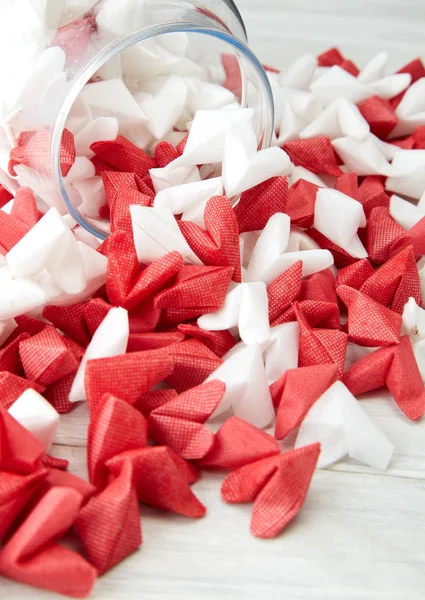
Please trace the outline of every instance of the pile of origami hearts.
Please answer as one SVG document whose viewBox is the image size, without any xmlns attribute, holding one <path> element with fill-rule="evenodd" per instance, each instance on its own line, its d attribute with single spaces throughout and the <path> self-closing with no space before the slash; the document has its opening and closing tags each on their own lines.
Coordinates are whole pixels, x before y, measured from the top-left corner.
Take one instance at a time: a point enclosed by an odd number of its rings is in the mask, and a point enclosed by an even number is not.
<svg viewBox="0 0 425 600">
<path fill-rule="evenodd" d="M 40 180 L 50 150 L 46 108 L 29 101 L 29 91 L 43 75 L 60 86 L 69 52 L 67 30 L 58 29 L 59 43 L 42 52 L 8 119 L 17 141 L 0 167 L 0 347 L 0 576 L 74 597 L 87 596 L 96 580 L 142 545 L 140 504 L 192 518 L 204 517 L 206 510 L 191 486 L 210 469 L 226 472 L 221 491 L 225 503 L 252 503 L 251 533 L 260 538 L 276 537 L 303 507 L 315 469 L 349 458 L 383 471 L 391 464 L 393 445 L 363 409 L 360 395 L 386 386 L 401 417 L 416 421 L 425 413 L 425 143 L 424 66 L 418 58 L 395 74 L 386 75 L 386 53 L 374 57 L 361 71 L 334 48 L 317 57 L 305 56 L 285 71 L 267 70 L 277 107 L 273 147 L 258 151 L 255 110 L 239 105 L 241 82 L 235 58 L 223 55 L 219 83 L 185 72 L 191 63 L 181 50 L 178 74 L 166 48 L 148 50 L 153 71 L 166 56 L 168 70 L 145 74 L 134 86 L 126 85 L 133 67 L 128 57 L 87 84 L 70 113 L 61 146 L 61 171 L 66 192 L 85 217 L 98 220 L 112 232 L 102 243 L 63 213 L 57 194 Z M 61 416 L 86 401 L 90 413 L 87 448 L 88 482 L 72 474 L 67 463 L 49 454 Z M 84 556 L 60 543 L 71 528 L 84 550 Z M 80 21 L 83 43 L 90 43 L 94 15 Z M 99 12 L 96 27 L 111 28 L 110 14 Z"/>
</svg>

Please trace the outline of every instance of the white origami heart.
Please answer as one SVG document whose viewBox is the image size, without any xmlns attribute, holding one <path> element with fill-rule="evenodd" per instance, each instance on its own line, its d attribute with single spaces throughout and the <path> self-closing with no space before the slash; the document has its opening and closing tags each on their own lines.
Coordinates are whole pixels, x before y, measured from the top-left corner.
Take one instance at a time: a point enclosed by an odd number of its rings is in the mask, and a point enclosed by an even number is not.
<svg viewBox="0 0 425 600">
<path fill-rule="evenodd" d="M 200 181 L 200 176 L 198 168 L 195 166 L 179 166 L 179 159 L 177 159 L 163 168 L 153 168 L 149 171 L 156 194 L 157 193 L 164 189 L 192 182 Z"/>
<path fill-rule="evenodd" d="M 226 358 L 221 366 L 208 377 L 207 381 L 218 380 L 226 384 L 226 391 L 220 403 L 211 418 L 217 417 L 232 408 L 234 415 L 260 428 L 267 427 L 274 418 L 274 411 L 269 388 L 265 372 L 261 349 L 259 345 L 255 344 L 247 346 L 242 346 Z"/>
<path fill-rule="evenodd" d="M 8 413 L 43 444 L 46 452 L 50 449 L 56 433 L 59 424 L 60 416 L 54 408 L 46 399 L 33 389 L 28 389 L 22 393 L 14 403 L 8 408 Z"/>
<path fill-rule="evenodd" d="M 69 396 L 69 401 L 72 402 L 82 401 L 87 399 L 84 385 L 84 378 L 87 361 L 93 359 L 111 357 L 123 354 L 126 352 L 129 334 L 128 311 L 121 307 L 113 307 L 107 314 L 95 332 L 89 345 L 88 345 L 74 380 Z"/>
<path fill-rule="evenodd" d="M 294 369 L 298 367 L 298 359 L 300 335 L 300 328 L 298 322 L 294 321 L 270 328 L 270 336 L 265 345 L 266 347 L 263 353 L 265 365 L 265 370 L 268 383 L 271 384 L 278 380 L 283 373 L 290 369 Z"/>
<path fill-rule="evenodd" d="M 361 82 L 366 84 L 374 82 L 383 78 L 385 74 L 386 69 L 388 60 L 388 52 L 381 52 L 368 61 L 364 67 L 360 72 L 357 78 Z"/>
<path fill-rule="evenodd" d="M 202 216 L 207 201 L 213 196 L 219 196 L 223 194 L 223 185 L 221 177 L 183 184 L 163 189 L 157 193 L 154 202 L 154 207 L 170 210 L 175 215 L 181 214 L 192 209 L 196 213 L 200 208 L 202 211 Z"/>
<path fill-rule="evenodd" d="M 178 160 L 180 165 L 196 165 L 221 162 L 223 160 L 225 141 L 226 135 L 230 129 L 240 122 L 249 123 L 253 120 L 254 113 L 254 109 L 230 108 L 210 110 L 198 110 L 193 120 L 187 142 L 183 154 Z"/>
<path fill-rule="evenodd" d="M 303 264 L 302 276 L 306 277 L 333 265 L 333 256 L 328 250 L 317 249 L 307 250 L 287 251 L 290 238 L 290 220 L 288 216 L 282 213 L 275 213 L 269 220 L 257 241 L 251 256 L 246 275 L 247 281 L 261 281 L 268 285 L 283 272 L 300 259 Z"/>
<path fill-rule="evenodd" d="M 387 176 L 391 175 L 391 166 L 386 160 L 384 155 L 377 146 L 370 135 L 362 140 L 359 140 L 352 137 L 344 137 L 332 140 L 333 148 L 350 171 L 355 172 L 359 175 L 383 175 Z"/>
<path fill-rule="evenodd" d="M 310 87 L 313 92 L 319 96 L 332 100 L 338 97 L 342 97 L 356 104 L 360 103 L 373 95 L 368 86 L 363 83 L 339 66 L 333 66 L 320 77 L 313 82 Z"/>
<path fill-rule="evenodd" d="M 395 111 L 399 122 L 390 134 L 389 138 L 396 138 L 412 134 L 416 128 L 425 124 L 425 78 L 420 78 L 407 89 Z"/>
<path fill-rule="evenodd" d="M 341 381 L 337 381 L 321 396 L 308 412 L 298 431 L 295 447 L 299 448 L 317 442 L 321 443 L 321 451 L 317 467 L 323 468 L 342 459 L 347 455 L 374 468 L 386 470 L 390 462 L 393 451 L 393 446 L 380 429 L 369 418 L 361 407 L 361 405 Z"/>
<path fill-rule="evenodd" d="M 300 138 L 304 139 L 314 137 L 325 136 L 334 139 L 346 136 L 350 136 L 356 139 L 361 140 L 365 138 L 370 131 L 370 126 L 361 114 L 358 108 L 351 102 L 343 98 L 338 98 L 333 102 L 305 128 L 300 132 Z"/>
<path fill-rule="evenodd" d="M 144 207 L 137 205 L 131 205 L 130 210 L 132 220 L 133 236 L 136 250 L 139 261 L 144 264 L 149 264 L 168 253 L 172 251 L 177 251 L 181 253 L 186 263 L 189 264 L 201 265 L 203 264 L 190 247 L 186 241 L 171 211 L 154 207 Z"/>
<path fill-rule="evenodd" d="M 278 78 L 279 85 L 303 90 L 307 90 L 312 81 L 315 70 L 317 66 L 317 60 L 315 56 L 309 54 L 301 57 L 290 66 L 287 70 L 282 72 Z"/>
<path fill-rule="evenodd" d="M 2 283 L 0 299 L 0 321 L 7 320 L 40 308 L 47 303 L 48 297 L 38 284 L 26 279 L 14 279 L 11 275 L 7 266 L 0 268 L 0 280 Z M 8 281 L 3 277 L 5 270 L 8 277 Z"/>
<path fill-rule="evenodd" d="M 93 164 L 87 157 L 83 156 L 77 156 L 72 166 L 64 180 L 65 185 L 73 184 L 81 181 L 87 178 L 95 176 L 95 168 Z"/>
<path fill-rule="evenodd" d="M 391 176 L 387 178 L 386 185 L 386 189 L 390 191 L 417 199 L 421 197 L 425 190 L 425 150 L 402 150 L 395 155 L 392 163 Z"/>
<path fill-rule="evenodd" d="M 390 213 L 394 220 L 407 231 L 420 221 L 421 219 L 425 217 L 425 210 L 421 210 L 419 207 L 408 201 L 394 194 L 390 197 Z"/>
<path fill-rule="evenodd" d="M 68 114 L 66 122 L 66 129 L 72 132 L 75 136 L 85 127 L 90 123 L 93 119 L 92 113 L 90 108 L 84 99 L 79 95 L 74 102 Z"/>
<path fill-rule="evenodd" d="M 147 118 L 143 111 L 121 79 L 112 79 L 88 84 L 81 91 L 81 96 L 96 115 L 97 116 L 105 116 L 116 117 L 120 122 L 146 122 Z"/>
<path fill-rule="evenodd" d="M 118 134 L 119 128 L 119 121 L 114 117 L 98 117 L 85 125 L 74 138 L 76 152 L 77 156 L 84 156 L 89 158 L 95 154 L 90 148 L 90 147 L 94 142 L 115 140 Z"/>
<path fill-rule="evenodd" d="M 283 213 L 276 213 L 269 218 L 266 225 L 257 240 L 250 259 L 247 270 L 247 275 L 248 281 L 260 281 L 265 270 L 270 265 L 286 251 L 289 242 L 290 234 L 290 217 Z"/>
<path fill-rule="evenodd" d="M 65 96 L 66 92 L 65 54 L 63 50 L 56 46 L 45 50 L 39 57 L 30 76 L 25 82 L 21 92 L 14 103 L 15 109 L 9 116 L 7 120 L 9 124 L 13 126 L 16 132 L 36 130 L 44 126 L 52 124 L 57 111 Z"/>
<path fill-rule="evenodd" d="M 309 91 L 304 91 L 299 89 L 295 89 L 291 87 L 277 87 L 273 89 L 273 93 L 276 109 L 276 115 L 279 121 L 281 117 L 280 109 L 284 106 L 285 103 L 289 103 L 293 111 L 296 116 L 306 120 L 307 122 L 313 119 L 319 115 L 323 109 L 324 101 L 319 95 L 314 94 Z"/>
<path fill-rule="evenodd" d="M 82 292 L 86 284 L 83 263 L 77 242 L 72 233 L 63 220 L 56 208 L 51 208 L 38 222 L 7 254 L 7 262 L 11 272 L 16 278 L 28 278 L 45 269 L 52 275 L 64 292 L 72 294 Z"/>
<path fill-rule="evenodd" d="M 208 330 L 224 330 L 237 327 L 242 340 L 246 345 L 253 344 L 260 344 L 268 340 L 270 333 L 268 314 L 268 298 L 265 284 L 261 282 L 254 282 L 250 283 L 242 283 L 233 288 L 227 295 L 224 303 L 220 310 L 216 312 L 203 315 L 198 320 L 198 325 L 201 329 Z"/>
<path fill-rule="evenodd" d="M 165 134 L 172 130 L 182 113 L 186 103 L 187 95 L 187 86 L 181 77 L 172 76 L 167 80 L 165 84 L 155 96 L 143 92 L 136 95 L 136 101 L 138 102 L 147 118 L 147 126 L 152 135 L 158 139 L 162 138 Z"/>
<path fill-rule="evenodd" d="M 95 218 L 99 216 L 99 209 L 107 204 L 106 194 L 102 178 L 97 176 L 94 176 L 75 182 L 72 186 L 78 193 L 80 197 L 79 211 L 84 215 Z"/>
<path fill-rule="evenodd" d="M 234 94 L 229 90 L 219 85 L 206 81 L 198 80 L 194 78 L 186 80 L 188 92 L 186 106 L 187 110 L 194 116 L 198 110 L 210 110 L 222 108 L 234 102 L 235 98 Z"/>
<path fill-rule="evenodd" d="M 315 250 L 320 249 L 320 246 L 310 237 L 302 230 L 296 227 L 291 227 L 291 231 L 288 245 L 286 249 L 287 252 L 296 252 L 310 250 Z"/>
<path fill-rule="evenodd" d="M 275 129 L 278 136 L 276 141 L 276 145 L 281 146 L 288 141 L 290 141 L 298 138 L 300 133 L 307 126 L 307 120 L 300 117 L 296 116 L 289 102 L 284 102 L 281 111 L 280 120 L 275 119 Z"/>
<path fill-rule="evenodd" d="M 407 73 L 398 73 L 370 83 L 369 86 L 372 92 L 376 95 L 384 99 L 388 100 L 396 96 L 408 88 L 411 82 L 411 75 Z"/>
<path fill-rule="evenodd" d="M 257 139 L 252 123 L 243 123 L 235 126 L 227 133 L 225 140 L 222 177 L 226 195 L 230 198 L 267 180 L 274 176 L 288 174 L 291 170 L 291 161 L 284 150 L 274 147 L 257 152 Z"/>
<path fill-rule="evenodd" d="M 352 256 L 356 258 L 366 258 L 368 255 L 357 234 L 358 228 L 366 226 L 366 217 L 361 203 L 346 195 L 336 190 L 328 189 L 319 189 L 316 196 L 314 215 L 314 228 L 334 243 L 344 249 Z"/>
<path fill-rule="evenodd" d="M 413 343 L 424 338 L 425 338 L 425 310 L 417 305 L 413 297 L 411 297 L 405 305 L 402 316 L 402 332 L 408 335 Z"/>
</svg>

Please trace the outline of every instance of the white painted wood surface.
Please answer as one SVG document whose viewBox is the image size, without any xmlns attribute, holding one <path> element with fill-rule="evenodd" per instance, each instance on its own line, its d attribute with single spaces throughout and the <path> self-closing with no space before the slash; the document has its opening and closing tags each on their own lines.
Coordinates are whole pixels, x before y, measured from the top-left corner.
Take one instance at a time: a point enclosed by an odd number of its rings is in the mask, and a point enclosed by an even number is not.
<svg viewBox="0 0 425 600">
<path fill-rule="evenodd" d="M 309 600 L 423 600 L 425 596 L 425 422 L 411 424 L 400 413 L 387 394 L 364 399 L 364 406 L 395 445 L 395 454 L 389 470 L 384 476 L 352 461 L 344 461 L 327 470 L 316 472 L 305 506 L 293 523 L 276 540 L 264 541 L 253 538 L 249 532 L 250 506 L 225 505 L 220 498 L 221 475 L 206 474 L 193 488 L 209 509 L 205 519 L 193 521 L 142 507 L 144 543 L 141 550 L 99 580 L 92 595 L 93 600 Z M 425 55 L 425 3 L 421 0 L 237 0 L 248 30 L 252 48 L 265 63 L 282 67 L 306 52 L 317 53 L 336 44 L 351 58 L 362 63 L 375 52 L 388 49 L 392 66 L 400 66 L 418 54 Z M 70 459 L 72 472 L 84 474 L 87 413 L 83 405 L 63 420 L 53 454 Z M 0 598 L 6 600 L 59 598 L 52 594 L 0 580 Z"/>
</svg>

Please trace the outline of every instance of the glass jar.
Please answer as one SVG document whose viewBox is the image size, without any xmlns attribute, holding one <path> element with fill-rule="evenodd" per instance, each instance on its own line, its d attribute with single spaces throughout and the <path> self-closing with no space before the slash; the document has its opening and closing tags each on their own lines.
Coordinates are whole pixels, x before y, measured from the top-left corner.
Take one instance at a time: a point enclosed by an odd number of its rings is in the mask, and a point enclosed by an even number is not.
<svg viewBox="0 0 425 600">
<path fill-rule="evenodd" d="M 98 218 L 89 218 L 79 210 L 78 203 L 70 194 L 61 167 L 61 139 L 70 114 L 74 111 L 81 91 L 87 83 L 122 76 L 129 82 L 138 78 L 187 73 L 221 84 L 224 76 L 223 55 L 236 80 L 240 80 L 239 101 L 241 106 L 254 108 L 254 124 L 260 149 L 270 145 L 273 129 L 273 99 L 268 79 L 259 61 L 248 47 L 245 27 L 233 0 L 100 0 L 93 5 L 93 0 L 23 0 L 19 4 L 14 0 L 4 0 L 7 4 L 1 29 L 16 32 L 12 52 L 20 50 L 21 56 L 7 75 L 12 85 L 10 96 L 3 98 L 0 166 L 2 170 L 0 182 L 12 192 L 17 188 L 16 174 L 18 167 L 7 174 L 7 166 L 10 150 L 27 140 L 31 132 L 44 129 L 43 162 L 32 173 L 28 169 L 21 169 L 27 176 L 19 177 L 19 185 L 29 185 L 46 204 L 56 206 L 64 213 L 69 212 L 74 219 L 99 238 L 104 238 L 108 232 L 107 223 Z"/>
</svg>

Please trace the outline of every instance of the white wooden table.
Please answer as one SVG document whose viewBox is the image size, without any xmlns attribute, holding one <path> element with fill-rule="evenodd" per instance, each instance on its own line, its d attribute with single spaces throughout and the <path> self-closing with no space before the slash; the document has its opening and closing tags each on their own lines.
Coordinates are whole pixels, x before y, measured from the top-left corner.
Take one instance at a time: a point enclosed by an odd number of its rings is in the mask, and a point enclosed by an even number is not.
<svg viewBox="0 0 425 600">
<path fill-rule="evenodd" d="M 363 401 L 365 409 L 395 445 L 395 454 L 390 468 L 384 475 L 348 460 L 315 474 L 305 506 L 293 523 L 276 540 L 264 541 L 253 538 L 249 532 L 251 505 L 229 506 L 220 500 L 221 475 L 206 475 L 193 488 L 209 510 L 205 519 L 195 521 L 142 508 L 144 544 L 140 550 L 97 582 L 92 600 L 302 600 L 423 600 L 425 596 L 425 421 L 413 424 L 402 416 L 388 395 L 382 394 Z M 397 67 L 425 50 L 425 2 L 417 0 L 239 0 L 238 4 L 244 17 L 253 49 L 265 63 L 282 67 L 305 52 L 317 53 L 336 44 L 352 58 L 361 62 L 382 49 L 392 50 L 391 63 Z M 85 475 L 85 444 L 87 413 L 82 405 L 63 420 L 53 454 L 70 459 L 72 472 Z M 6 600 L 59 598 L 52 594 L 0 580 L 0 598 Z"/>
</svg>

